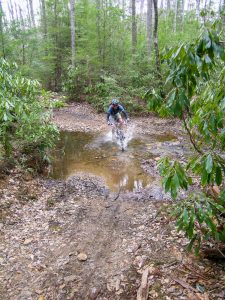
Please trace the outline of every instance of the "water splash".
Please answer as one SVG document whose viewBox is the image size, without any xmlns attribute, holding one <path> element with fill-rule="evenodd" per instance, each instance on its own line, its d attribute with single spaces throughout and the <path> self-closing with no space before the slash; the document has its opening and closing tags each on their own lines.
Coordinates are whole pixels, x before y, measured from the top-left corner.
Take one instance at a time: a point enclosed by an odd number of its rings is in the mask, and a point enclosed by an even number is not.
<svg viewBox="0 0 225 300">
<path fill-rule="evenodd" d="M 128 145 L 129 141 L 131 141 L 133 139 L 135 131 L 135 125 L 133 124 L 127 124 L 129 125 L 124 125 L 123 130 L 125 139 L 123 141 L 123 148 L 126 149 Z M 106 142 L 113 142 L 117 144 L 120 149 L 121 147 L 121 143 L 119 139 L 117 138 L 116 137 L 114 133 L 113 135 L 113 131 L 112 129 L 105 135 L 104 140 Z"/>
<path fill-rule="evenodd" d="M 125 134 L 124 147 L 126 149 L 129 142 L 130 141 L 132 140 L 135 132 L 135 125 L 133 124 L 129 124 L 127 125 L 126 126 L 126 127 L 124 131 Z"/>
</svg>

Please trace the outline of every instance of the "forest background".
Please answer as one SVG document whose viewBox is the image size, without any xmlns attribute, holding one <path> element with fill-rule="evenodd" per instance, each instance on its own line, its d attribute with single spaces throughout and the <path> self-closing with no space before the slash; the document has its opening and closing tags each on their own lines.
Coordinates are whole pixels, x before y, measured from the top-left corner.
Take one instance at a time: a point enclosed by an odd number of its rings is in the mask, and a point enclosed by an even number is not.
<svg viewBox="0 0 225 300">
<path fill-rule="evenodd" d="M 13 0 L 0 0 L 0 45 L 0 55 L 10 61 L 16 62 L 23 75 L 40 81 L 43 87 L 49 90 L 68 93 L 70 97 L 77 101 L 84 99 L 95 105 L 99 111 L 105 109 L 113 97 L 118 97 L 125 102 L 127 109 L 138 113 L 143 110 L 143 99 L 147 89 L 158 88 L 160 79 L 166 78 L 167 71 L 166 66 L 162 66 L 160 73 L 155 64 L 155 47 L 159 47 L 159 51 L 182 42 L 189 41 L 198 36 L 202 26 L 213 21 L 222 11 L 223 2 L 182 0 L 162 0 L 154 6 L 153 0 L 130 1 L 88 0 L 34 0 L 17 1 Z M 154 41 L 159 45 L 154 45 Z"/>
</svg>

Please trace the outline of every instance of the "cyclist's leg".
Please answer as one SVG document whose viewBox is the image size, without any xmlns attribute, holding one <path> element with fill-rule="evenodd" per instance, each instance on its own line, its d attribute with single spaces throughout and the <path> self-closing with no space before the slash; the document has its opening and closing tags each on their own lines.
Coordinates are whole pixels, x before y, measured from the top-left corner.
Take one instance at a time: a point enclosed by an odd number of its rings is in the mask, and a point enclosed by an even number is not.
<svg viewBox="0 0 225 300">
<path fill-rule="evenodd" d="M 116 126 L 116 121 L 114 116 L 112 115 L 110 115 L 109 120 L 112 125 L 113 125 L 112 128 L 112 135 L 114 138 L 115 134 Z"/>
<path fill-rule="evenodd" d="M 117 122 L 120 126 L 121 128 L 123 124 L 123 120 L 121 114 L 118 112 L 115 116 L 116 123 Z"/>
</svg>

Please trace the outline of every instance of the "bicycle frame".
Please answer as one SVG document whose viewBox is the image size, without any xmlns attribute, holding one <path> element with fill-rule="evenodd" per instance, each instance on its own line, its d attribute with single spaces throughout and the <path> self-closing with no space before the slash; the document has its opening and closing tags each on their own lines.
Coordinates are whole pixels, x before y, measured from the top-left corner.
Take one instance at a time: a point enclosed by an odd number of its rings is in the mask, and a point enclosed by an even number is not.
<svg viewBox="0 0 225 300">
<path fill-rule="evenodd" d="M 126 123 L 124 121 L 122 124 L 118 122 L 114 122 L 112 125 L 113 129 L 112 127 L 112 135 L 114 135 L 118 141 L 122 151 L 126 150 L 125 149 L 124 140 L 125 142 L 125 136 L 123 128 Z"/>
</svg>

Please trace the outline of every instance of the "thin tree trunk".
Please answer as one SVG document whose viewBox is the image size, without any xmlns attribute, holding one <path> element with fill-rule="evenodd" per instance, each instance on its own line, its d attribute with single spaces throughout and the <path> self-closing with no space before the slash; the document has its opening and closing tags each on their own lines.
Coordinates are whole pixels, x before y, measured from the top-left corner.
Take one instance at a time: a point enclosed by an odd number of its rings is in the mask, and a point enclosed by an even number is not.
<svg viewBox="0 0 225 300">
<path fill-rule="evenodd" d="M 19 16 L 17 3 L 15 3 L 14 6 L 15 6 L 15 10 L 16 18 L 17 22 L 19 22 Z"/>
<path fill-rule="evenodd" d="M 59 50 L 58 47 L 58 23 L 57 8 L 57 4 L 58 0 L 55 0 L 54 3 L 54 19 L 55 35 L 54 33 L 55 45 L 55 77 L 54 88 L 56 92 L 58 89 L 58 84 L 60 76 L 59 66 L 58 55 Z"/>
<path fill-rule="evenodd" d="M 167 12 L 171 9 L 170 0 L 167 0 Z"/>
<path fill-rule="evenodd" d="M 135 0 L 132 0 L 132 53 L 134 54 L 136 53 L 137 41 L 137 31 L 136 14 L 136 5 Z"/>
<path fill-rule="evenodd" d="M 3 24 L 3 14 L 4 16 L 2 5 L 1 0 L 0 1 L 0 28 L 1 36 L 2 52 L 3 58 L 5 58 L 5 46 L 4 39 Z"/>
<path fill-rule="evenodd" d="M 73 68 L 75 65 L 75 53 L 76 55 L 75 48 L 75 0 L 70 0 L 70 17 L 71 33 L 71 48 L 72 54 L 71 58 L 72 66 Z"/>
<path fill-rule="evenodd" d="M 208 2 L 207 4 L 208 0 L 205 0 L 204 8 L 206 11 L 207 8 L 207 6 Z M 207 19 L 206 14 L 205 14 L 203 18 L 204 26 L 205 24 Z"/>
<path fill-rule="evenodd" d="M 10 0 L 11 1 L 7 2 L 10 15 L 11 19 L 11 21 L 15 21 L 14 15 L 14 11 L 12 3 L 12 1 Z"/>
<path fill-rule="evenodd" d="M 123 16 L 123 21 L 125 19 L 126 5 L 126 1 L 124 0 L 122 0 L 122 4 Z"/>
<path fill-rule="evenodd" d="M 46 58 L 48 54 L 48 48 L 47 44 L 48 36 L 47 21 L 46 14 L 46 7 L 45 0 L 41 0 L 41 19 L 42 27 L 44 42 L 44 50 Z"/>
<path fill-rule="evenodd" d="M 178 4 L 178 0 L 175 0 L 175 8 L 174 12 L 175 10 L 174 17 L 174 32 L 176 32 L 177 26 L 177 18 Z"/>
<path fill-rule="evenodd" d="M 31 18 L 30 11 L 29 0 L 26 0 L 27 11 L 28 21 L 29 27 L 31 27 Z"/>
<path fill-rule="evenodd" d="M 146 20 L 147 34 L 147 53 L 148 59 L 150 62 L 151 56 L 151 52 L 152 36 L 152 0 L 147 0 L 147 16 Z"/>
<path fill-rule="evenodd" d="M 157 74 L 160 82 L 160 86 L 162 87 L 161 67 L 160 60 L 159 50 L 158 41 L 158 11 L 157 0 L 153 0 L 154 10 L 155 17 L 154 20 L 154 31 L 153 29 L 154 42 L 156 65 Z"/>
<path fill-rule="evenodd" d="M 101 31 L 101 5 L 100 0 L 96 0 L 96 8 L 97 12 L 96 21 L 97 39 L 98 49 L 98 53 L 99 61 L 102 61 L 102 48 Z"/>
<path fill-rule="evenodd" d="M 182 17 L 182 32 L 184 29 L 184 17 L 185 13 L 184 15 L 185 0 L 182 0 L 182 13 L 181 11 Z"/>
<path fill-rule="evenodd" d="M 21 37 L 22 43 L 22 63 L 24 66 L 26 62 L 25 55 L 25 43 L 23 34 L 25 30 L 24 18 L 23 16 L 21 7 L 19 6 L 20 21 L 22 26 L 22 39 Z"/>
<path fill-rule="evenodd" d="M 33 26 L 35 27 L 35 20 L 33 6 L 33 1 L 31 0 L 29 0 L 30 8 L 30 14 Z"/>
<path fill-rule="evenodd" d="M 200 17 L 200 0 L 196 0 L 196 14 L 198 21 Z"/>
<path fill-rule="evenodd" d="M 47 22 L 46 13 L 46 9 L 45 0 L 41 0 L 41 10 L 42 18 L 42 22 L 44 37 L 45 41 L 47 41 L 47 36 L 48 32 L 47 29 Z"/>
<path fill-rule="evenodd" d="M 141 16 L 143 16 L 144 7 L 145 1 L 146 0 L 141 0 L 140 11 Z"/>
</svg>

